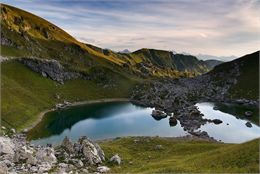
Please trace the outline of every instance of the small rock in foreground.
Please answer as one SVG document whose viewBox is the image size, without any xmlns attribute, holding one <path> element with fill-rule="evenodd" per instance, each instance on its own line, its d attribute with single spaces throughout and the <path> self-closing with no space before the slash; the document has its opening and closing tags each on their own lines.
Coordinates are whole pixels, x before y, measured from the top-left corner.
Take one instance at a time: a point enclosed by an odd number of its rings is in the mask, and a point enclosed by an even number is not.
<svg viewBox="0 0 260 174">
<path fill-rule="evenodd" d="M 117 153 L 116 155 L 112 156 L 109 161 L 115 163 L 119 165 L 121 164 L 121 159 Z"/>
</svg>

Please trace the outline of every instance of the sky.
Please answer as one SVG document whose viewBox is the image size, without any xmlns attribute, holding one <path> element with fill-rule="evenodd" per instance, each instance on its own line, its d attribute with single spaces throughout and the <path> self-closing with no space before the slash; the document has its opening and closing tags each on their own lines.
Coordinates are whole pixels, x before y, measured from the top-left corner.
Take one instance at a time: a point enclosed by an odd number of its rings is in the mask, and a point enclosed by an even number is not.
<svg viewBox="0 0 260 174">
<path fill-rule="evenodd" d="M 201 54 L 207 54 L 217 56 L 229 56 L 233 55 L 237 57 L 259 50 L 260 44 L 260 0 L 172 0 L 105 0 L 102 1 L 94 0 L 12 0 L 0 0 L 0 2 L 8 4 L 28 11 L 44 18 L 63 29 L 80 41 L 89 43 L 104 48 L 108 48 L 116 51 L 120 51 L 126 49 L 133 51 L 143 48 L 151 48 L 169 50 L 173 50 L 177 52 L 187 52 L 194 55 Z"/>
</svg>

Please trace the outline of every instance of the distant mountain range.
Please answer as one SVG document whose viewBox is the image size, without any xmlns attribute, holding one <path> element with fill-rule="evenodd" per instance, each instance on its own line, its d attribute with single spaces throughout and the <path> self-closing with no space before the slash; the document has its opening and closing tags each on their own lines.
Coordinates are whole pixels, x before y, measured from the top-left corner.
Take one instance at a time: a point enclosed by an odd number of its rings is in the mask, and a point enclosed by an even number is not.
<svg viewBox="0 0 260 174">
<path fill-rule="evenodd" d="M 218 56 L 203 54 L 196 54 L 198 55 L 194 55 L 199 59 L 204 60 L 217 60 L 225 62 L 225 61 L 229 61 L 233 60 L 237 58 L 236 56 Z"/>
</svg>

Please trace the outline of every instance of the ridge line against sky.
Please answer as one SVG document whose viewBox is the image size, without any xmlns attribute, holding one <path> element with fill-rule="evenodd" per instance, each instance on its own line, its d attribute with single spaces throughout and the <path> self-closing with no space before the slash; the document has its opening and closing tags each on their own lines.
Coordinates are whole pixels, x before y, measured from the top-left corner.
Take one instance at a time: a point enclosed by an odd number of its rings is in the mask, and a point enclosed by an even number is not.
<svg viewBox="0 0 260 174">
<path fill-rule="evenodd" d="M 80 0 L 69 1 L 49 0 L 42 1 L 38 0 L 31 1 L 27 0 L 1 0 L 1 3 L 5 3 L 25 10 L 42 17 L 60 27 L 80 41 L 89 43 L 104 48 L 108 48 L 117 51 L 128 49 L 132 51 L 142 48 L 151 48 L 169 50 L 173 50 L 179 52 L 187 52 L 196 55 L 201 53 L 218 56 L 227 56 L 234 55 L 237 57 L 259 50 L 260 42 L 260 17 L 258 11 L 260 11 L 260 0 L 220 0 L 216 1 L 202 0 L 161 0 L 163 1 L 152 0 L 140 1 L 136 0 L 128 1 L 118 0 L 96 1 L 88 0 L 84 1 Z"/>
</svg>

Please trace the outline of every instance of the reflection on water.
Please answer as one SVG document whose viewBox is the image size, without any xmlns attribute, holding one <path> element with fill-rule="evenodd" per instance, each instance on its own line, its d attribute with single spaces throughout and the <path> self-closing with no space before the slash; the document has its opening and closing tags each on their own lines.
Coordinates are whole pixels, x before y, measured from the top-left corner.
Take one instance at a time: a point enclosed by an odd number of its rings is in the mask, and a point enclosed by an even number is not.
<svg viewBox="0 0 260 174">
<path fill-rule="evenodd" d="M 110 103 L 102 103 L 73 107 L 69 109 L 49 113 L 44 119 L 42 123 L 38 125 L 35 129 L 30 132 L 29 136 L 34 144 L 46 144 L 48 143 L 57 144 L 61 142 L 65 136 L 69 136 L 73 141 L 77 140 L 81 136 L 85 135 L 95 140 L 100 139 L 112 138 L 122 136 L 162 136 L 171 137 L 182 136 L 187 134 L 180 125 L 179 122 L 175 127 L 170 127 L 168 117 L 159 121 L 156 120 L 151 116 L 152 108 L 148 108 L 138 107 L 128 102 L 112 102 Z"/>
<path fill-rule="evenodd" d="M 235 116 L 237 115 L 232 115 L 228 113 L 222 112 L 218 110 L 214 110 L 213 107 L 216 106 L 212 103 L 199 103 L 195 105 L 198 106 L 200 111 L 204 114 L 204 117 L 211 119 L 219 119 L 223 121 L 223 123 L 218 125 L 212 124 L 210 123 L 202 126 L 200 129 L 201 130 L 208 132 L 208 134 L 218 140 L 229 143 L 239 143 L 254 139 L 260 137 L 260 128 L 258 125 L 251 123 L 253 127 L 249 128 L 244 124 L 249 121 L 244 118 L 242 119 L 238 117 Z M 235 114 L 234 110 L 238 110 L 233 108 L 232 112 Z M 231 107 L 230 104 L 229 107 Z"/>
<path fill-rule="evenodd" d="M 73 107 L 48 113 L 38 125 L 29 132 L 28 138 L 31 139 L 33 144 L 45 144 L 49 143 L 54 144 L 60 144 L 66 135 L 75 141 L 81 136 L 87 136 L 94 140 L 112 138 L 124 136 L 153 136 L 174 137 L 187 135 L 188 133 L 184 131 L 179 122 L 170 126 L 168 118 L 156 120 L 151 116 L 152 108 L 145 108 L 136 106 L 128 102 L 110 102 L 108 103 L 100 103 L 78 106 Z M 197 105 L 206 118 L 215 119 L 217 118 L 223 120 L 222 124 L 217 125 L 210 123 L 201 126 L 200 130 L 206 131 L 211 136 L 218 140 L 225 142 L 236 143 L 244 142 L 255 138 L 260 137 L 260 127 L 252 123 L 253 127 L 249 128 L 244 124 L 249 120 L 236 118 L 234 115 L 213 109 L 214 105 L 213 103 L 198 103 Z"/>
</svg>

